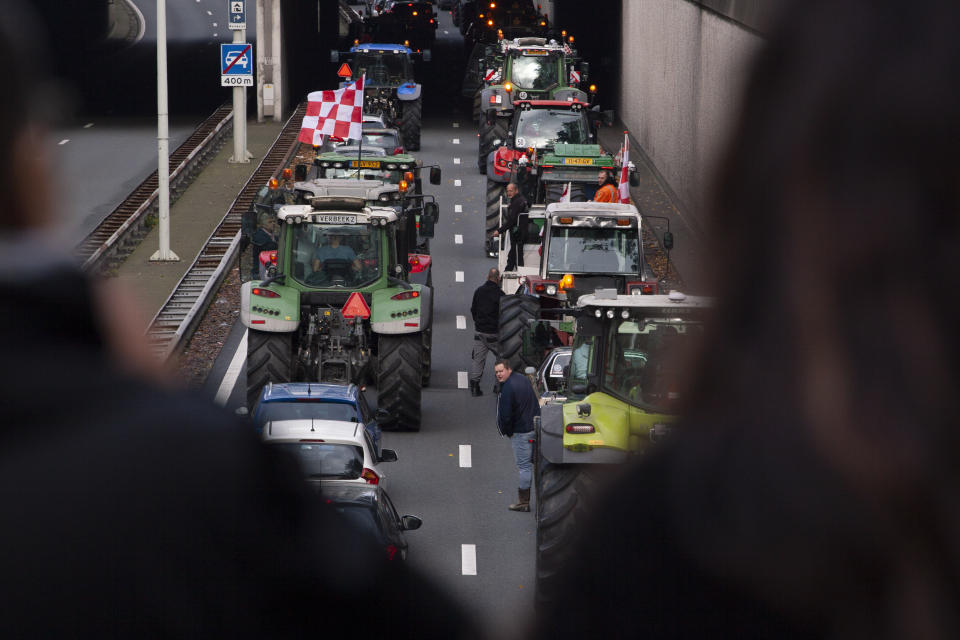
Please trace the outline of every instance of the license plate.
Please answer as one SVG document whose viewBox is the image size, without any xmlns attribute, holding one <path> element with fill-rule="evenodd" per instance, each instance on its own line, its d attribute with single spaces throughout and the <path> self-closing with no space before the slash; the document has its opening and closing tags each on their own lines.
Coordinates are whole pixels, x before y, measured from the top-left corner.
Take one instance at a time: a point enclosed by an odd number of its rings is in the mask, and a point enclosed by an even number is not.
<svg viewBox="0 0 960 640">
<path fill-rule="evenodd" d="M 592 165 L 594 161 L 590 158 L 563 158 L 563 164 L 570 165 Z"/>
<path fill-rule="evenodd" d="M 356 168 L 380 168 L 380 162 L 376 161 L 353 160 L 351 163 L 351 167 Z"/>
<path fill-rule="evenodd" d="M 317 223 L 326 224 L 356 224 L 357 219 L 356 215 L 343 215 L 322 214 L 314 216 Z"/>
</svg>

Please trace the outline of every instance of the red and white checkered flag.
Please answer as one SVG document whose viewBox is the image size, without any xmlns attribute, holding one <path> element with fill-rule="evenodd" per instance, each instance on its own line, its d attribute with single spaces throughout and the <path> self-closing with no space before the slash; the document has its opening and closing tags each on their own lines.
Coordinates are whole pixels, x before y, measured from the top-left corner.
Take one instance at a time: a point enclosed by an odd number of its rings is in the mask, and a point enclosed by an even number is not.
<svg viewBox="0 0 960 640">
<path fill-rule="evenodd" d="M 332 136 L 344 139 L 358 139 L 362 137 L 362 121 L 364 97 L 363 92 L 365 76 L 355 82 L 337 90 L 316 91 L 309 94 L 307 110 L 303 120 L 298 140 L 304 143 L 318 146 L 322 144 L 324 136 Z"/>
<path fill-rule="evenodd" d="M 621 158 L 621 171 L 618 190 L 619 192 L 619 198 L 621 203 L 630 203 L 629 166 L 629 140 L 627 132 L 624 132 L 625 138 Z"/>
</svg>

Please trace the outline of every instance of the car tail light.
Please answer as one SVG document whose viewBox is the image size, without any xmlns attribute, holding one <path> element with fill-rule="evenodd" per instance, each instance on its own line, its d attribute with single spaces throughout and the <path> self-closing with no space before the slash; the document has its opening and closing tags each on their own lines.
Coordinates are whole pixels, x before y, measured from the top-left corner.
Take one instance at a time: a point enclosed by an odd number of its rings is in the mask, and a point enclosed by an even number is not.
<svg viewBox="0 0 960 640">
<path fill-rule="evenodd" d="M 364 468 L 360 476 L 366 483 L 374 485 L 379 485 L 380 477 L 372 470 L 368 468 Z"/>
<path fill-rule="evenodd" d="M 398 550 L 396 546 L 392 544 L 388 544 L 386 548 L 387 558 L 390 561 L 394 560 L 397 554 Z"/>
<path fill-rule="evenodd" d="M 566 432 L 572 434 L 584 434 L 595 433 L 596 430 L 594 426 L 590 424 L 580 423 L 571 423 L 566 426 L 565 429 Z"/>
<path fill-rule="evenodd" d="M 279 298 L 280 294 L 271 290 L 257 287 L 254 287 L 251 292 L 254 296 L 255 295 L 268 298 Z"/>
</svg>

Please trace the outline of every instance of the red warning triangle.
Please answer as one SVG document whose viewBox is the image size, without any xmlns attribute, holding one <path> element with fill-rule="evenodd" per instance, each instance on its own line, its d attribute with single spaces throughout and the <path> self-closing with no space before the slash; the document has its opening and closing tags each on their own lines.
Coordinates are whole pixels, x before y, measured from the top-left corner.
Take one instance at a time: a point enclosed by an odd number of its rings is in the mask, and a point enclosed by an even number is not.
<svg viewBox="0 0 960 640">
<path fill-rule="evenodd" d="M 352 292 L 341 311 L 342 316 L 346 319 L 351 319 L 358 316 L 364 319 L 370 318 L 370 308 L 362 296 L 359 292 Z"/>
<path fill-rule="evenodd" d="M 352 77 L 352 72 L 351 68 L 348 63 L 343 63 L 339 68 L 337 75 L 341 77 L 348 78 Z"/>
</svg>

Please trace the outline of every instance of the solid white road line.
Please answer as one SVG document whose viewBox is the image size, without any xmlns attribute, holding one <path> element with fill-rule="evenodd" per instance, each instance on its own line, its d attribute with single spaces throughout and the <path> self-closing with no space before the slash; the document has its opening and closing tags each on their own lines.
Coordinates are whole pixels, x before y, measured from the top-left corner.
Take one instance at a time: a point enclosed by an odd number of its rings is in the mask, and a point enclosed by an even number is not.
<svg viewBox="0 0 960 640">
<path fill-rule="evenodd" d="M 83 128 L 86 129 L 88 129 L 94 126 L 94 123 L 92 122 L 85 124 Z"/>
<path fill-rule="evenodd" d="M 462 244 L 463 242 L 463 238 L 462 234 L 455 234 L 454 238 L 455 244 Z"/>
<path fill-rule="evenodd" d="M 476 545 L 472 544 L 462 544 L 462 575 L 477 575 L 476 549 Z"/>
<path fill-rule="evenodd" d="M 460 179 L 455 179 L 454 182 L 454 186 L 458 187 L 462 186 L 462 180 Z"/>
<path fill-rule="evenodd" d="M 462 213 L 463 210 L 462 205 L 458 204 L 457 203 L 454 207 L 454 212 L 457 213 Z"/>
<path fill-rule="evenodd" d="M 455 274 L 455 281 L 458 282 L 464 282 L 464 271 L 456 271 Z"/>
<path fill-rule="evenodd" d="M 456 328 L 459 330 L 466 330 L 466 319 L 464 315 L 457 315 L 456 318 Z"/>
<path fill-rule="evenodd" d="M 457 165 L 461 164 L 461 159 L 458 157 L 454 157 L 453 162 L 456 166 Z"/>
<path fill-rule="evenodd" d="M 468 384 L 468 372 L 464 371 L 458 371 L 457 375 L 458 379 L 458 389 L 467 389 L 469 385 Z"/>
<path fill-rule="evenodd" d="M 452 141 L 453 144 L 458 145 L 460 144 L 460 139 L 458 138 L 454 138 Z"/>
<path fill-rule="evenodd" d="M 459 128 L 460 125 L 459 122 L 456 122 L 452 123 L 453 128 Z"/>
<path fill-rule="evenodd" d="M 468 468 L 472 467 L 471 445 L 463 445 L 462 443 L 459 447 L 459 466 L 462 468 Z"/>
<path fill-rule="evenodd" d="M 234 388 L 247 355 L 248 333 L 249 332 L 245 331 L 239 343 L 236 351 L 228 367 L 215 398 L 215 403 L 221 406 L 225 406 Z"/>
</svg>

